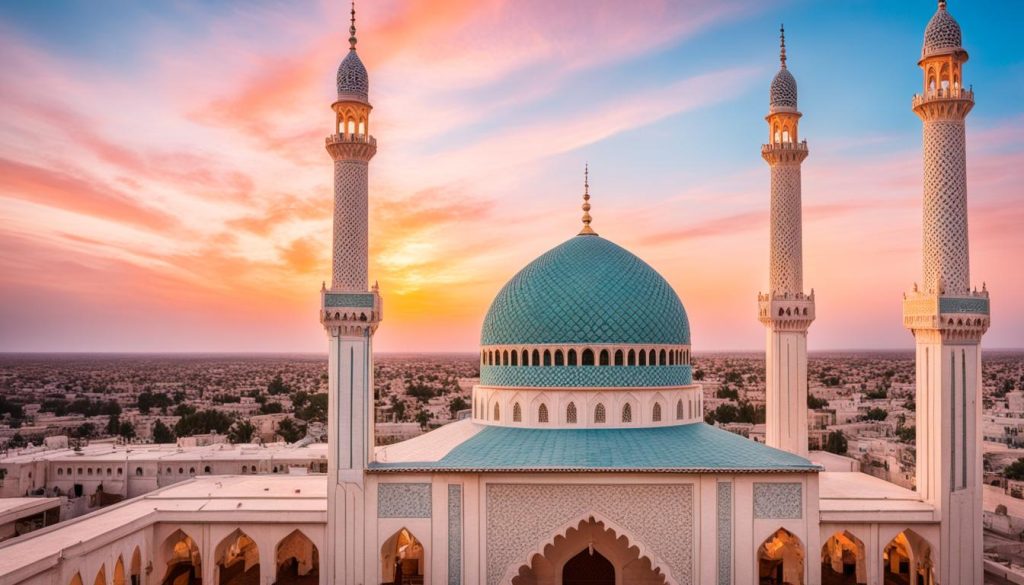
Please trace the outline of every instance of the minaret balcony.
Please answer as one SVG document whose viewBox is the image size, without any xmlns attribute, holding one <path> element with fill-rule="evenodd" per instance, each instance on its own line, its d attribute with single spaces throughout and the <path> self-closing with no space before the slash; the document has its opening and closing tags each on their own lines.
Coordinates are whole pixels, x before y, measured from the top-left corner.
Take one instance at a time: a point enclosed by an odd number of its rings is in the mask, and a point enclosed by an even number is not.
<svg viewBox="0 0 1024 585">
<path fill-rule="evenodd" d="M 365 331 L 374 332 L 382 319 L 382 299 L 378 291 L 360 292 L 338 292 L 325 289 L 321 291 L 322 298 L 321 323 L 330 331 L 336 329 L 340 331 L 342 335 L 358 334 Z"/>
<path fill-rule="evenodd" d="M 988 292 L 984 291 L 952 296 L 916 292 L 904 296 L 903 307 L 903 317 L 905 328 L 916 331 L 927 330 L 940 332 L 944 338 L 963 340 L 979 340 L 990 326 L 990 304 Z"/>
<path fill-rule="evenodd" d="M 938 120 L 955 121 L 963 120 L 974 106 L 974 95 L 972 90 L 961 88 L 947 88 L 930 90 L 922 94 L 915 95 L 912 99 L 912 109 L 923 121 L 934 121 Z"/>
<path fill-rule="evenodd" d="M 337 133 L 326 136 L 325 141 L 326 148 L 333 160 L 351 160 L 368 161 L 375 155 L 377 148 L 377 142 L 374 136 L 366 134 L 346 134 Z"/>
<path fill-rule="evenodd" d="M 808 146 L 806 141 L 798 142 L 775 142 L 768 144 L 762 145 L 762 156 L 768 163 L 773 164 L 783 162 L 793 162 L 798 163 L 803 161 L 809 154 Z"/>
<path fill-rule="evenodd" d="M 815 308 L 813 291 L 809 296 L 802 293 L 791 294 L 785 293 L 762 293 L 758 295 L 759 307 L 759 320 L 765 325 L 774 327 L 779 330 L 806 331 L 815 318 Z"/>
<path fill-rule="evenodd" d="M 923 94 L 914 95 L 912 99 L 912 107 L 916 108 L 921 105 L 930 102 L 937 101 L 956 100 L 974 102 L 974 95 L 973 90 L 965 88 L 940 88 L 927 91 Z"/>
<path fill-rule="evenodd" d="M 369 144 L 376 147 L 377 142 L 375 137 L 367 134 L 336 134 L 327 135 L 325 142 L 327 146 L 340 143 L 346 143 Z"/>
</svg>

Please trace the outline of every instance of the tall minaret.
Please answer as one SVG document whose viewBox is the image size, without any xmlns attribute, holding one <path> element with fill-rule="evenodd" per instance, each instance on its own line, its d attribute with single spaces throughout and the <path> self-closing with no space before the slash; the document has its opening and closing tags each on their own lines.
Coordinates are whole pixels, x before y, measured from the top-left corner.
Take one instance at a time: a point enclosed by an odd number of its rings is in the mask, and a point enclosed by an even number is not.
<svg viewBox="0 0 1024 585">
<path fill-rule="evenodd" d="M 947 11 L 945 1 L 939 1 L 938 10 L 927 25 L 920 64 L 924 74 L 924 92 L 912 99 L 913 110 L 923 121 L 924 184 L 923 196 L 923 281 L 904 300 L 904 325 L 914 333 L 916 348 L 916 489 L 926 501 L 934 505 L 941 519 L 938 580 L 945 585 L 982 583 L 983 575 L 982 555 L 981 370 L 980 340 L 990 324 L 988 292 L 970 290 L 967 215 L 965 120 L 974 105 L 973 92 L 963 86 L 962 68 L 969 56 L 963 48 L 960 26 Z"/>
<path fill-rule="evenodd" d="M 804 295 L 802 275 L 801 164 L 808 155 L 807 142 L 799 140 L 798 126 L 801 114 L 797 109 L 797 83 L 786 64 L 784 29 L 780 29 L 780 69 L 771 82 L 769 113 L 766 117 L 769 129 L 769 142 L 762 146 L 762 156 L 771 167 L 770 237 L 770 279 L 768 293 L 759 295 L 759 319 L 767 328 L 766 365 L 766 441 L 768 445 L 803 456 L 808 453 L 807 388 L 807 331 L 814 318 L 814 295 Z"/>
<path fill-rule="evenodd" d="M 368 164 L 376 151 L 376 141 L 369 133 L 368 74 L 356 51 L 355 9 L 353 4 L 348 53 L 340 65 L 337 74 L 337 99 L 331 106 L 335 114 L 334 132 L 326 137 L 326 148 L 334 163 L 334 199 L 332 285 L 322 289 L 321 321 L 329 337 L 329 442 L 328 485 L 327 582 L 354 585 L 365 582 L 362 575 L 363 481 L 366 464 L 373 459 L 374 423 L 372 337 L 382 317 L 382 303 L 377 286 L 368 287 Z"/>
</svg>

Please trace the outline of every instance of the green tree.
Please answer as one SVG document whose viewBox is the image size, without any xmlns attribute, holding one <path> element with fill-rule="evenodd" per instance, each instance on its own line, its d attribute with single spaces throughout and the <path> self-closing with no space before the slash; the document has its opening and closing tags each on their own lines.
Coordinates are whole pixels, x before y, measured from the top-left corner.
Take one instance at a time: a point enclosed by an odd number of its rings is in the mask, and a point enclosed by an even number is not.
<svg viewBox="0 0 1024 585">
<path fill-rule="evenodd" d="M 327 422 L 328 393 L 316 393 L 318 394 L 309 395 L 306 404 L 300 408 L 296 408 L 296 417 L 308 422 Z"/>
<path fill-rule="evenodd" d="M 1020 481 L 1024 479 L 1024 458 L 1019 458 L 1018 460 L 1012 463 L 1005 468 L 1003 474 L 1008 479 Z"/>
<path fill-rule="evenodd" d="M 221 434 L 226 433 L 231 426 L 233 422 L 232 418 L 226 414 L 219 411 L 211 410 L 206 410 L 182 416 L 176 424 L 174 430 L 176 435 L 179 437 L 189 436 L 214 432 Z"/>
<path fill-rule="evenodd" d="M 469 408 L 469 405 L 466 401 L 462 396 L 456 396 L 450 401 L 449 406 L 450 416 L 454 419 L 459 411 L 465 410 Z"/>
<path fill-rule="evenodd" d="M 281 374 L 277 374 L 268 385 L 267 391 L 270 395 L 287 394 L 291 394 L 291 389 L 283 380 Z"/>
<path fill-rule="evenodd" d="M 431 416 L 429 412 L 425 410 L 419 410 L 416 415 L 415 420 L 422 428 L 426 428 L 429 422 Z"/>
<path fill-rule="evenodd" d="M 898 438 L 903 442 L 911 444 L 914 444 L 916 440 L 916 428 L 912 426 L 908 427 L 902 427 L 898 429 L 896 433 Z"/>
<path fill-rule="evenodd" d="M 847 453 L 848 447 L 848 443 L 842 431 L 835 430 L 829 433 L 824 447 L 825 451 L 836 454 L 843 455 Z"/>
<path fill-rule="evenodd" d="M 260 414 L 274 414 L 283 412 L 283 407 L 280 402 L 270 402 L 268 401 L 261 405 L 259 411 Z"/>
<path fill-rule="evenodd" d="M 700 369 L 697 369 L 693 371 L 693 379 L 699 381 L 701 381 L 705 379 L 705 374 L 704 370 Z"/>
<path fill-rule="evenodd" d="M 881 408 L 871 408 L 866 414 L 866 419 L 870 421 L 883 421 L 887 419 L 888 415 L 887 411 Z"/>
<path fill-rule="evenodd" d="M 304 429 L 297 423 L 295 419 L 289 417 L 281 420 L 278 426 L 277 433 L 285 442 L 290 443 L 298 442 L 304 435 Z"/>
<path fill-rule="evenodd" d="M 235 422 L 228 431 L 228 438 L 230 442 L 234 444 L 251 443 L 256 431 L 255 426 L 248 420 L 241 420 Z"/>
<path fill-rule="evenodd" d="M 153 429 L 153 439 L 154 443 L 162 444 L 175 443 L 176 441 L 176 437 L 172 430 L 162 421 L 158 419 L 155 423 Z"/>
<path fill-rule="evenodd" d="M 810 393 L 808 393 L 807 402 L 807 406 L 809 409 L 816 410 L 822 409 L 828 407 L 828 400 L 821 398 L 817 397 Z"/>
<path fill-rule="evenodd" d="M 405 420 L 406 408 L 407 408 L 405 402 L 401 400 L 396 396 L 392 396 L 391 405 L 393 414 L 395 415 L 395 422 L 401 422 Z"/>
<path fill-rule="evenodd" d="M 14 434 L 11 438 L 8 443 L 8 447 L 12 449 L 16 449 L 23 448 L 27 446 L 27 442 L 25 438 L 19 432 Z"/>
<path fill-rule="evenodd" d="M 120 428 L 120 424 L 119 415 L 111 414 L 108 419 L 108 423 L 106 429 L 106 433 L 111 436 L 118 435 Z"/>
<path fill-rule="evenodd" d="M 131 422 L 127 421 L 120 422 L 119 428 L 117 434 L 124 438 L 128 440 L 132 439 L 136 437 L 136 432 L 134 426 Z"/>
<path fill-rule="evenodd" d="M 71 437 L 80 439 L 83 438 L 89 438 L 95 435 L 96 430 L 94 424 L 86 422 L 82 424 L 71 432 Z"/>
</svg>

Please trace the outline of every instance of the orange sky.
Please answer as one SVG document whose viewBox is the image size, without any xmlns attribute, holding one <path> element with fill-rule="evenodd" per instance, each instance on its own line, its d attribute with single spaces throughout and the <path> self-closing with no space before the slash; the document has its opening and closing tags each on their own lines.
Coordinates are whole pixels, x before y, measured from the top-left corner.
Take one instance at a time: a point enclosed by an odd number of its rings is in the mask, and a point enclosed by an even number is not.
<svg viewBox="0 0 1024 585">
<path fill-rule="evenodd" d="M 839 85 L 825 53 L 864 49 L 827 43 L 853 35 L 858 19 L 884 18 L 872 12 L 831 17 L 827 7 L 793 0 L 770 8 L 752 0 L 721 2 L 593 2 L 380 0 L 360 6 L 359 49 L 371 75 L 372 128 L 380 147 L 371 167 L 371 279 L 379 280 L 388 310 L 375 342 L 377 351 L 475 350 L 484 313 L 499 287 L 528 261 L 578 232 L 583 162 L 590 161 L 594 228 L 648 261 L 674 285 L 690 315 L 695 350 L 760 349 L 764 333 L 756 317 L 756 296 L 767 280 L 768 169 L 759 156 L 768 83 L 777 66 L 776 23 L 784 13 L 811 156 L 804 165 L 805 284 L 816 289 L 818 319 L 810 332 L 811 349 L 911 348 L 900 318 L 901 294 L 920 278 L 920 129 L 908 101 L 920 83 L 915 53 L 934 3 L 915 3 L 882 27 L 891 38 L 871 47 L 876 90 L 851 98 Z M 0 107 L 0 351 L 323 351 L 324 337 L 317 318 L 320 282 L 329 278 L 331 165 L 322 143 L 332 125 L 333 74 L 348 45 L 345 7 L 324 3 L 181 9 L 159 19 L 138 6 L 71 42 L 59 38 L 60 25 L 88 31 L 89 11 L 44 24 L 0 10 Z M 979 104 L 970 120 L 969 149 L 972 277 L 992 290 L 993 324 L 985 343 L 991 347 L 1024 347 L 1024 272 L 1018 268 L 1024 244 L 1024 115 L 1014 94 L 999 86 L 1006 70 L 1020 82 L 1020 64 L 994 61 L 999 27 L 959 3 L 968 46 L 982 40 L 969 26 L 994 28 L 966 68 L 977 70 Z"/>
</svg>

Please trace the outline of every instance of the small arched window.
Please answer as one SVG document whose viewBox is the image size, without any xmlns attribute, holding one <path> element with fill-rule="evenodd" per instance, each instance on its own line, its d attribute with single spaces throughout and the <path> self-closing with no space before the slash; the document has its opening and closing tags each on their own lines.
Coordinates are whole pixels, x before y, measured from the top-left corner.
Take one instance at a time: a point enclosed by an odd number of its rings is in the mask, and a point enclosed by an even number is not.
<svg viewBox="0 0 1024 585">
<path fill-rule="evenodd" d="M 600 353 L 599 365 L 603 366 L 607 366 L 610 362 L 610 358 L 609 353 L 607 349 L 603 349 Z"/>
<path fill-rule="evenodd" d="M 169 467 L 167 467 L 166 470 L 166 474 L 168 475 L 172 474 L 172 469 Z M 243 468 L 244 470 L 244 467 Z"/>
<path fill-rule="evenodd" d="M 209 466 L 205 466 L 204 469 L 204 473 L 208 474 L 211 473 L 211 467 Z"/>
<path fill-rule="evenodd" d="M 550 350 L 545 350 L 543 354 L 543 366 L 552 366 L 552 356 Z"/>
<path fill-rule="evenodd" d="M 507 350 L 506 350 L 502 352 L 502 361 L 501 365 L 509 365 L 509 354 Z"/>
<path fill-rule="evenodd" d="M 661 422 L 662 416 L 662 409 L 660 403 L 655 403 L 652 409 L 652 422 Z"/>
<path fill-rule="evenodd" d="M 560 349 L 555 351 L 554 356 L 554 365 L 559 366 L 564 366 L 565 364 L 563 351 Z"/>
<path fill-rule="evenodd" d="M 614 365 L 619 366 L 624 365 L 624 357 L 622 349 L 615 351 L 614 358 Z"/>
<path fill-rule="evenodd" d="M 243 465 L 241 469 L 241 473 L 245 475 L 248 471 L 248 467 L 245 465 Z"/>
<path fill-rule="evenodd" d="M 626 403 L 623 407 L 622 411 L 621 422 L 624 423 L 632 423 L 632 409 L 630 403 Z"/>
<path fill-rule="evenodd" d="M 545 404 L 542 403 L 538 409 L 538 423 L 548 423 L 549 421 L 548 410 Z"/>
<path fill-rule="evenodd" d="M 581 364 L 584 366 L 594 366 L 594 352 L 588 348 L 582 351 L 582 359 Z"/>
<path fill-rule="evenodd" d="M 675 351 L 669 351 L 668 357 L 669 361 L 669 365 L 675 365 Z"/>
<path fill-rule="evenodd" d="M 574 402 L 570 402 L 567 406 L 566 413 L 566 422 L 570 424 L 577 424 L 577 410 L 576 406 Z"/>
<path fill-rule="evenodd" d="M 116 474 L 119 476 L 123 475 L 123 469 L 121 468 L 117 468 Z"/>
<path fill-rule="evenodd" d="M 63 468 L 57 468 L 57 475 L 59 476 L 63 476 Z"/>
<path fill-rule="evenodd" d="M 575 349 L 570 349 L 567 354 L 568 358 L 567 359 L 567 365 L 572 366 L 577 366 L 577 354 Z"/>
<path fill-rule="evenodd" d="M 684 409 L 682 400 L 681 399 L 677 402 L 676 411 L 676 419 L 681 421 L 684 417 Z"/>
<path fill-rule="evenodd" d="M 532 354 L 532 358 L 531 365 L 535 366 L 539 366 L 540 364 L 541 356 L 540 358 L 540 353 L 538 350 L 534 350 Z"/>
<path fill-rule="evenodd" d="M 495 403 L 493 409 L 493 420 L 496 421 L 500 421 L 500 408 L 498 403 Z"/>
<path fill-rule="evenodd" d="M 605 406 L 601 403 L 596 405 L 594 412 L 594 423 L 602 424 L 606 422 L 606 411 Z"/>
<path fill-rule="evenodd" d="M 184 474 L 184 468 L 180 467 L 179 466 L 178 473 L 180 474 Z"/>
<path fill-rule="evenodd" d="M 657 355 L 654 349 L 650 349 L 652 350 L 649 350 L 648 361 L 648 365 L 654 366 L 657 365 Z"/>
<path fill-rule="evenodd" d="M 520 405 L 517 401 L 513 406 L 513 422 L 522 422 L 522 410 Z"/>
<path fill-rule="evenodd" d="M 528 361 L 529 355 L 527 350 L 523 349 L 521 353 L 521 365 L 525 366 L 528 365 Z"/>
<path fill-rule="evenodd" d="M 195 469 L 194 467 L 190 467 L 189 470 L 190 475 L 195 475 Z"/>
<path fill-rule="evenodd" d="M 647 352 L 644 350 L 640 350 L 638 353 L 638 366 L 647 366 Z"/>
<path fill-rule="evenodd" d="M 137 467 L 135 471 L 135 475 L 138 476 L 142 476 L 143 474 L 143 470 L 141 467 Z"/>
<path fill-rule="evenodd" d="M 627 355 L 627 365 L 632 366 L 636 365 L 636 357 L 635 350 L 630 349 Z"/>
<path fill-rule="evenodd" d="M 512 351 L 510 357 L 511 359 L 510 363 L 513 367 L 518 365 L 518 352 L 516 351 Z"/>
<path fill-rule="evenodd" d="M 660 352 L 659 357 L 659 362 L 658 360 L 659 365 L 666 365 L 667 357 L 666 352 L 663 348 Z"/>
</svg>

